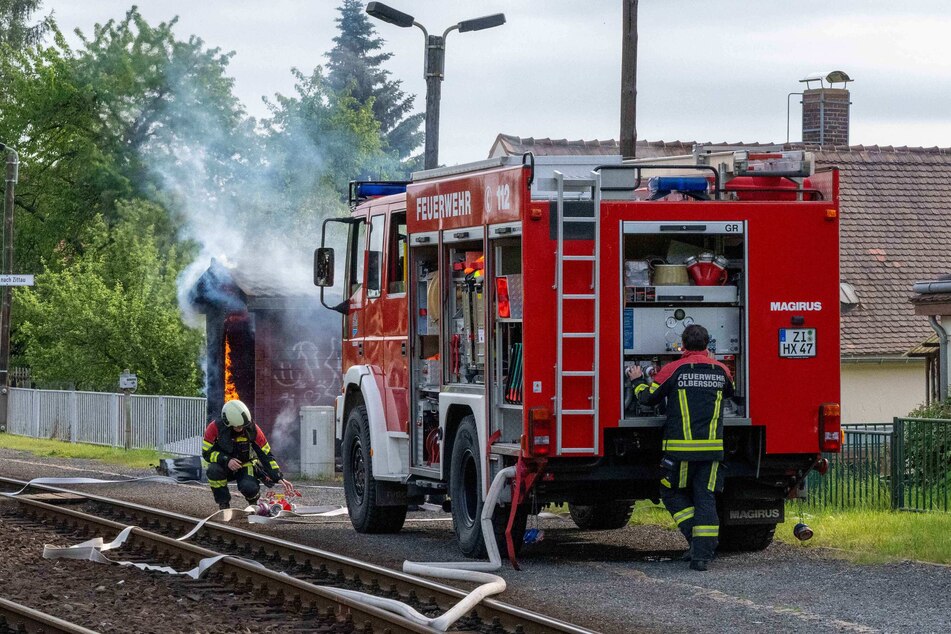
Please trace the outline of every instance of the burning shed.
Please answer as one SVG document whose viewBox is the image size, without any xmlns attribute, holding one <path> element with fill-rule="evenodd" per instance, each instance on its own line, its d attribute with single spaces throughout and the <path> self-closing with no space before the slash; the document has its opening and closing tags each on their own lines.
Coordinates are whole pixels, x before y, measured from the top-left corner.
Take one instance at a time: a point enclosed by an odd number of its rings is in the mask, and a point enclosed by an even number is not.
<svg viewBox="0 0 951 634">
<path fill-rule="evenodd" d="M 225 401 L 239 397 L 251 410 L 255 421 L 261 426 L 286 470 L 293 472 L 299 469 L 300 447 L 300 407 L 314 405 L 332 405 L 340 390 L 340 327 L 334 313 L 322 309 L 313 287 L 261 276 L 252 268 L 228 268 L 214 260 L 189 292 L 189 300 L 197 312 L 205 315 L 207 348 L 205 361 L 208 420 L 217 417 Z"/>
</svg>

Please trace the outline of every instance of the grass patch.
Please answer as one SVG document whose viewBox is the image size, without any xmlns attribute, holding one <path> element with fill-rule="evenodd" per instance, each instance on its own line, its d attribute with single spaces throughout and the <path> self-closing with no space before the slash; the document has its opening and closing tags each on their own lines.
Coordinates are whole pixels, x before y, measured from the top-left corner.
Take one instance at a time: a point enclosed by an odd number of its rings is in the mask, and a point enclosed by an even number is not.
<svg viewBox="0 0 951 634">
<path fill-rule="evenodd" d="M 864 562 L 878 562 L 899 559 L 911 559 L 951 565 L 951 514 L 869 510 L 814 510 L 806 514 L 806 521 L 816 534 L 809 542 L 801 543 L 805 547 L 828 547 L 841 549 L 849 553 L 849 557 Z M 792 508 L 787 508 L 787 522 L 777 527 L 776 538 L 788 543 L 801 544 L 791 532 L 796 523 L 796 511 Z"/>
<path fill-rule="evenodd" d="M 138 449 L 128 450 L 96 445 L 66 442 L 57 440 L 39 439 L 7 433 L 1 433 L 0 438 L 0 448 L 28 452 L 37 456 L 63 458 L 96 460 L 112 464 L 133 468 L 147 468 L 158 463 L 163 454 L 154 450 Z"/>
</svg>

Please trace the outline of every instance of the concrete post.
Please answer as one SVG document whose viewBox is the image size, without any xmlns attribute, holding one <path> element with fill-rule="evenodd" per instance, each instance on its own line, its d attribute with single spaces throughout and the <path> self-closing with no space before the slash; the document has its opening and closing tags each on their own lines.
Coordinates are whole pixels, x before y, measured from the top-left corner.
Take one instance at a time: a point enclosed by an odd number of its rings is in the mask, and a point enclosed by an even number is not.
<svg viewBox="0 0 951 634">
<path fill-rule="evenodd" d="M 76 392 L 72 391 L 69 396 L 69 425 L 70 429 L 69 434 L 69 440 L 73 443 L 77 442 L 78 414 L 78 398 Z"/>
</svg>

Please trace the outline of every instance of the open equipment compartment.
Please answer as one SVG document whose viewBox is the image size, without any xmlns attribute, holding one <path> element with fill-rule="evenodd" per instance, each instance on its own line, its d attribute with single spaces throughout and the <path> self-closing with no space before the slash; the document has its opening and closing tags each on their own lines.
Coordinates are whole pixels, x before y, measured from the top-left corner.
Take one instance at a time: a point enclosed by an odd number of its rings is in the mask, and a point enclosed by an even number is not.
<svg viewBox="0 0 951 634">
<path fill-rule="evenodd" d="M 523 301 L 522 288 L 522 258 L 521 223 L 510 223 L 489 227 L 491 263 L 490 272 L 493 284 L 490 290 L 492 296 L 490 316 L 490 342 L 493 348 L 490 355 L 494 362 L 492 370 L 492 402 L 491 433 L 500 432 L 499 443 L 519 443 L 523 430 L 524 356 L 522 312 Z"/>
<path fill-rule="evenodd" d="M 444 360 L 443 369 L 446 383 L 485 386 L 485 351 L 486 341 L 485 318 L 485 253 L 483 228 L 470 228 L 463 230 L 450 230 L 443 233 L 445 271 L 442 278 L 447 281 L 447 290 L 443 312 L 447 337 L 443 347 Z"/>
<path fill-rule="evenodd" d="M 416 283 L 410 287 L 412 314 L 410 334 L 416 344 L 412 348 L 411 368 L 414 388 L 411 400 L 413 428 L 411 436 L 413 457 L 413 465 L 418 468 L 438 470 L 441 462 L 438 398 L 442 378 L 440 349 L 441 315 L 441 303 L 438 234 L 418 234 L 410 237 L 411 263 L 414 270 Z"/>
<path fill-rule="evenodd" d="M 622 227 L 623 272 L 621 331 L 624 368 L 638 364 L 647 376 L 652 376 L 665 365 L 679 358 L 683 351 L 681 336 L 686 327 L 695 323 L 704 326 L 710 333 L 709 353 L 730 369 L 736 383 L 736 396 L 723 402 L 723 417 L 736 423 L 747 417 L 746 301 L 746 264 L 748 257 L 745 222 L 670 221 L 624 221 Z M 624 419 L 656 419 L 664 414 L 661 407 L 646 407 L 639 404 L 625 380 L 622 408 Z"/>
</svg>

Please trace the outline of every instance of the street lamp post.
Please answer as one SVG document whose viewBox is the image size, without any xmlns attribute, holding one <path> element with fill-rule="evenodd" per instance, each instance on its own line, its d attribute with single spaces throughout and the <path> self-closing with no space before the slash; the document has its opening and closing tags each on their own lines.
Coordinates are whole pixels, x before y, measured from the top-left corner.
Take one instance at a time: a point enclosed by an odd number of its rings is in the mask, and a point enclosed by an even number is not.
<svg viewBox="0 0 951 634">
<path fill-rule="evenodd" d="M 0 154 L 7 152 L 4 205 L 3 232 L 3 249 L 2 258 L 3 274 L 13 274 L 13 241 L 14 191 L 18 178 L 18 153 L 12 148 L 0 142 Z M 12 299 L 11 286 L 5 285 L 2 288 L 2 306 L 0 306 L 0 432 L 6 432 L 8 421 L 9 379 L 10 329 L 11 303 Z"/>
<path fill-rule="evenodd" d="M 417 22 L 414 17 L 379 2 L 369 2 L 365 10 L 368 14 L 382 21 L 404 28 L 415 26 L 422 30 L 425 44 L 424 73 L 427 88 L 426 105 L 424 169 L 432 169 L 438 166 L 439 112 L 441 93 L 441 83 L 444 77 L 445 43 L 447 34 L 457 29 L 460 33 L 482 30 L 502 25 L 506 22 L 504 14 L 500 13 L 462 21 L 446 29 L 442 36 L 430 35 L 423 25 Z"/>
</svg>

